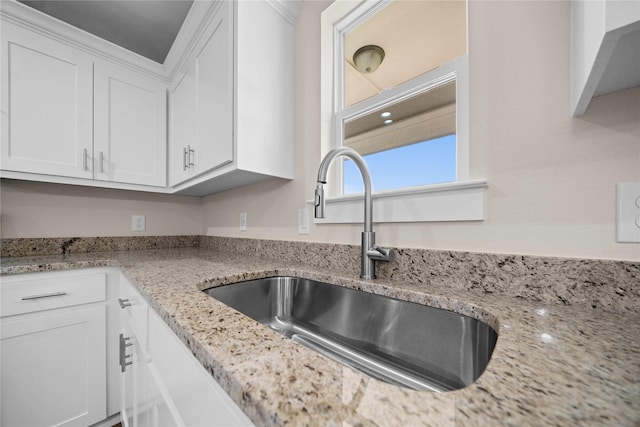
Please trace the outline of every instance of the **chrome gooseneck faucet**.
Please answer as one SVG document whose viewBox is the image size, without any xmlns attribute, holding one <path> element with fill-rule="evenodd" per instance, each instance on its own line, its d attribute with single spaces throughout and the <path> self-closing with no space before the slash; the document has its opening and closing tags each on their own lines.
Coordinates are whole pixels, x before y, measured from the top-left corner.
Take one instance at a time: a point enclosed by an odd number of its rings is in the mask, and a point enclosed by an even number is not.
<svg viewBox="0 0 640 427">
<path fill-rule="evenodd" d="M 364 182 L 364 230 L 362 234 L 361 261 L 361 273 L 360 277 L 364 279 L 375 279 L 375 261 L 383 261 L 388 262 L 393 260 L 393 250 L 390 248 L 383 248 L 375 245 L 375 233 L 373 232 L 372 209 L 372 194 L 370 174 L 367 166 L 363 158 L 355 150 L 345 147 L 340 147 L 332 150 L 325 156 L 320 165 L 318 173 L 317 184 L 315 191 L 315 201 L 314 218 L 324 218 L 325 201 L 323 184 L 326 184 L 326 178 L 330 164 L 336 158 L 340 156 L 344 156 L 352 159 L 359 169 Z"/>
</svg>

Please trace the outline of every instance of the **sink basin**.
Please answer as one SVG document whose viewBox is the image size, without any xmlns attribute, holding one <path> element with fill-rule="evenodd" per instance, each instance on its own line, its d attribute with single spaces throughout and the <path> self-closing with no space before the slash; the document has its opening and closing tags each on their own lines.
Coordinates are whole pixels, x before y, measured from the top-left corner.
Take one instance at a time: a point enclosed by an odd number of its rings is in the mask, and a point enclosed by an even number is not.
<svg viewBox="0 0 640 427">
<path fill-rule="evenodd" d="M 457 313 L 307 279 L 291 277 L 271 277 L 212 288 L 203 291 L 214 298 L 287 337 L 328 357 L 380 380 L 408 388 L 429 390 L 441 392 L 457 389 L 470 385 L 482 374 L 490 358 L 497 339 L 497 333 L 486 323 Z"/>
</svg>

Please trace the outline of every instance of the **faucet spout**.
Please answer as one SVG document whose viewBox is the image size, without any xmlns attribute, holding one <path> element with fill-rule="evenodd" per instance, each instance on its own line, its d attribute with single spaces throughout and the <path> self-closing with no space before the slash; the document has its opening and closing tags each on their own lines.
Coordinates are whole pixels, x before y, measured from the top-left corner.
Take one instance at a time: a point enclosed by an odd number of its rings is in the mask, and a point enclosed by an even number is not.
<svg viewBox="0 0 640 427">
<path fill-rule="evenodd" d="M 370 174 L 365 161 L 355 150 L 345 147 L 341 147 L 329 151 L 320 164 L 318 174 L 316 192 L 316 212 L 318 205 L 318 187 L 322 188 L 322 184 L 326 183 L 329 166 L 335 158 L 342 156 L 349 158 L 355 163 L 359 170 L 363 179 L 364 185 L 364 231 L 368 232 L 372 231 L 372 190 Z M 322 216 L 316 218 L 324 218 L 324 191 L 320 199 Z"/>
<path fill-rule="evenodd" d="M 372 188 L 369 170 L 365 161 L 357 152 L 352 149 L 345 147 L 341 147 L 332 150 L 324 157 L 319 167 L 316 189 L 315 188 L 314 215 L 315 218 L 324 218 L 325 202 L 324 189 L 323 185 L 326 183 L 329 167 L 332 161 L 338 157 L 343 156 L 352 160 L 358 168 L 362 176 L 364 184 L 364 230 L 362 234 L 361 257 L 361 278 L 368 279 L 375 279 L 375 261 L 391 261 L 393 258 L 393 250 L 389 248 L 382 248 L 375 245 L 375 234 L 373 231 L 372 208 Z"/>
</svg>

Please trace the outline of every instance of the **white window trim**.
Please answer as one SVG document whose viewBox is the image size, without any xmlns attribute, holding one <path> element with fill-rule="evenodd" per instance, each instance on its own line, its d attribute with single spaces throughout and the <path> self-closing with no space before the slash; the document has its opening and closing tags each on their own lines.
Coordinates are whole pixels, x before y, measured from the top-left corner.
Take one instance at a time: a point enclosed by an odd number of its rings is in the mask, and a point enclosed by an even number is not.
<svg viewBox="0 0 640 427">
<path fill-rule="evenodd" d="M 323 156 L 338 145 L 335 141 L 342 141 L 343 127 L 338 125 L 345 119 L 352 119 L 372 109 L 381 107 L 430 88 L 445 81 L 456 80 L 456 101 L 457 105 L 456 130 L 457 147 L 456 158 L 456 182 L 374 192 L 374 222 L 470 221 L 484 219 L 484 190 L 487 184 L 485 179 L 469 180 L 469 94 L 468 56 L 464 55 L 412 81 L 384 91 L 380 94 L 347 108 L 343 108 L 343 43 L 333 44 L 336 38 L 342 40 L 345 33 L 389 2 L 372 0 L 355 1 L 349 0 L 337 0 L 322 13 L 321 22 L 321 150 Z M 317 223 L 356 223 L 362 221 L 361 195 L 339 196 L 327 198 L 326 219 L 313 221 Z M 329 182 L 329 194 L 338 194 L 342 177 L 341 162 L 337 162 Z"/>
<path fill-rule="evenodd" d="M 453 221 L 480 221 L 484 219 L 484 191 L 487 186 L 486 180 L 479 179 L 461 182 L 437 184 L 376 192 L 373 195 L 373 219 L 375 223 L 422 222 Z M 362 194 L 326 198 L 325 219 L 314 219 L 314 224 L 337 223 L 363 223 L 364 210 Z M 307 200 L 308 204 L 313 205 L 315 200 Z"/>
</svg>

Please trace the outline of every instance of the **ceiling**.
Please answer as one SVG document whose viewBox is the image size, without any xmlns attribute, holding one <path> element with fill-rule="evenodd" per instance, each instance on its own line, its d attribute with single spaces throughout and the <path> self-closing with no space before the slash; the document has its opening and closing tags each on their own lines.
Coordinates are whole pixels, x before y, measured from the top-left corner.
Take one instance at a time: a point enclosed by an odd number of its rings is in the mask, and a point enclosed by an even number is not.
<svg viewBox="0 0 640 427">
<path fill-rule="evenodd" d="M 438 0 L 436 1 L 394 1 L 354 29 L 349 32 L 345 38 L 345 104 L 349 106 L 375 95 L 384 89 L 396 86 L 466 53 L 467 48 L 466 43 L 466 2 L 458 0 Z M 385 50 L 385 59 L 374 73 L 362 74 L 353 65 L 353 55 L 357 49 L 366 45 L 378 45 Z"/>
<path fill-rule="evenodd" d="M 163 63 L 191 7 L 193 0 L 59 0 L 54 1 L 48 0 L 41 1 L 18 0 L 19 2 L 34 8 L 42 12 L 161 64 Z"/>
<path fill-rule="evenodd" d="M 456 88 L 455 81 L 451 81 L 428 91 L 418 94 L 401 102 L 386 106 L 369 112 L 366 115 L 345 123 L 344 132 L 345 139 L 368 131 L 380 127 L 384 125 L 384 121 L 387 117 L 381 117 L 381 112 L 388 112 L 393 121 L 397 122 L 452 103 L 456 103 Z"/>
</svg>

